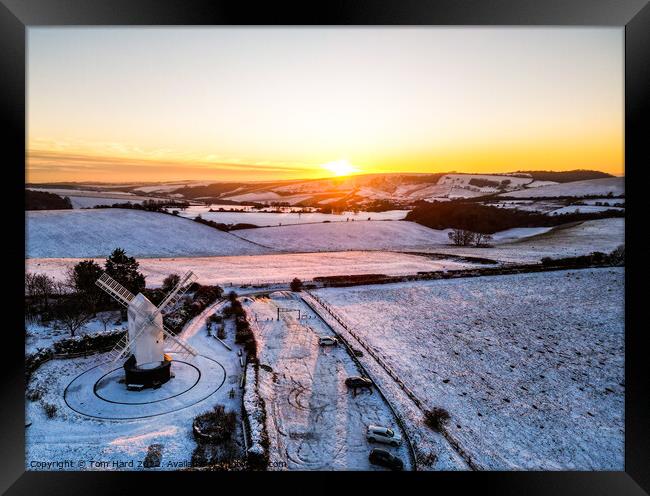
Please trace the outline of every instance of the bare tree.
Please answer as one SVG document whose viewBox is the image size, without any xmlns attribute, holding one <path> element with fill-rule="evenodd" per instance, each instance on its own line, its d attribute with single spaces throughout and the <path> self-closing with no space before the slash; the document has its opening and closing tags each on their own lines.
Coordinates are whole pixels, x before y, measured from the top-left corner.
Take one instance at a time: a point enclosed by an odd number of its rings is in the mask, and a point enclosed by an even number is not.
<svg viewBox="0 0 650 496">
<path fill-rule="evenodd" d="M 468 246 L 474 241 L 475 237 L 475 233 L 467 230 L 461 229 L 452 229 L 452 231 L 448 233 L 448 236 L 454 245 L 459 246 Z"/>
<path fill-rule="evenodd" d="M 474 238 L 473 242 L 476 247 L 483 247 L 487 246 L 489 242 L 493 239 L 491 235 L 486 234 L 482 233 L 474 233 Z"/>
<path fill-rule="evenodd" d="M 43 303 L 46 310 L 49 308 L 49 298 L 54 289 L 54 281 L 49 277 L 45 274 L 34 274 L 32 282 L 34 295 L 38 301 Z"/>
<path fill-rule="evenodd" d="M 25 296 L 29 297 L 33 297 L 35 294 L 35 285 L 34 281 L 35 275 L 31 273 L 26 272 L 25 275 Z"/>
<path fill-rule="evenodd" d="M 108 325 L 112 323 L 115 319 L 115 315 L 111 312 L 106 311 L 108 312 L 102 312 L 97 314 L 97 319 L 102 323 L 104 332 L 106 332 L 108 328 Z"/>
<path fill-rule="evenodd" d="M 75 297 L 69 297 L 58 300 L 55 310 L 55 318 L 57 322 L 70 332 L 72 338 L 73 338 L 78 330 L 79 330 L 91 319 L 92 313 L 84 302 Z"/>
</svg>

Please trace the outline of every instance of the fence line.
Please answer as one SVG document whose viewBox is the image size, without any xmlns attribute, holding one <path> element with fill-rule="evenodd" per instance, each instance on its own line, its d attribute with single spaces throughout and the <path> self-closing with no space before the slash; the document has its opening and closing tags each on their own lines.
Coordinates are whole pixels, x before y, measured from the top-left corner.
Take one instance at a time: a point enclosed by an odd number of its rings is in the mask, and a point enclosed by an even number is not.
<svg viewBox="0 0 650 496">
<path fill-rule="evenodd" d="M 376 388 L 378 392 L 384 400 L 395 417 L 404 434 L 408 444 L 409 454 L 413 463 L 413 470 L 417 472 L 417 464 L 418 462 L 416 453 L 406 427 L 405 421 L 401 414 L 394 408 L 392 404 L 380 388 L 376 384 Z M 367 375 L 368 375 L 366 369 L 355 354 L 351 346 L 346 338 L 340 335 L 337 331 L 332 328 L 336 335 L 343 343 L 347 349 L 351 357 L 361 371 Z M 302 300 L 304 302 L 324 321 L 312 302 L 303 297 Z M 313 296 L 307 290 L 308 295 L 313 297 Z M 330 328 L 331 326 L 325 322 Z"/>
<path fill-rule="evenodd" d="M 394 371 L 356 332 L 351 329 L 332 307 L 331 307 L 320 298 L 308 291 L 305 291 L 314 299 L 348 332 L 352 335 L 361 346 L 370 354 L 416 405 L 419 409 L 424 410 L 423 403 L 403 381 L 399 377 Z"/>
<path fill-rule="evenodd" d="M 427 411 L 423 403 L 415 394 L 398 376 L 372 348 L 354 331 L 345 322 L 332 307 L 319 297 L 306 290 L 305 292 L 327 311 L 330 316 L 336 320 L 336 322 L 355 338 L 358 343 L 367 351 L 388 374 L 423 413 Z M 443 429 L 441 433 L 449 443 L 454 450 L 460 455 L 472 470 L 481 470 L 481 467 L 471 460 L 471 456 L 466 453 L 459 443 L 450 433 Z M 402 418 L 396 415 L 400 420 Z"/>
</svg>

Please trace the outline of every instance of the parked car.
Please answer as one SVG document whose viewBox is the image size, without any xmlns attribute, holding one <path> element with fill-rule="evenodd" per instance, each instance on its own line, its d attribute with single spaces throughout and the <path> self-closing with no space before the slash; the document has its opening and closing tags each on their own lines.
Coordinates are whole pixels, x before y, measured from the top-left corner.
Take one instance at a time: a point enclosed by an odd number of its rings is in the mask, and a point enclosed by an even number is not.
<svg viewBox="0 0 650 496">
<path fill-rule="evenodd" d="M 371 380 L 367 378 L 358 376 L 351 376 L 353 377 L 348 377 L 345 381 L 346 386 L 350 388 L 371 388 L 373 384 Z"/>
<path fill-rule="evenodd" d="M 340 343 L 339 342 L 337 338 L 333 336 L 328 336 L 324 337 L 320 337 L 319 340 L 319 345 L 322 346 L 336 346 Z"/>
<path fill-rule="evenodd" d="M 388 444 L 392 446 L 397 446 L 401 445 L 402 441 L 402 437 L 390 428 L 382 427 L 381 426 L 369 425 L 367 429 L 367 435 L 366 433 L 367 440 L 371 443 L 377 442 L 380 443 Z"/>
<path fill-rule="evenodd" d="M 372 464 L 389 468 L 392 470 L 403 470 L 404 466 L 402 460 L 398 457 L 393 455 L 387 451 L 379 448 L 375 448 L 371 450 L 369 456 L 369 460 Z"/>
</svg>

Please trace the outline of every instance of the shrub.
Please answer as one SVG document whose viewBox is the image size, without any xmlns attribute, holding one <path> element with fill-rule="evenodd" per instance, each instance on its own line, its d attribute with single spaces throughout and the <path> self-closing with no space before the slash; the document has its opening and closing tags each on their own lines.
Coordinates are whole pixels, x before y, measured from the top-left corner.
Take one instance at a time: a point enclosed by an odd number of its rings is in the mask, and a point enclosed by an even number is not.
<svg viewBox="0 0 650 496">
<path fill-rule="evenodd" d="M 260 447 L 252 447 L 247 451 L 247 456 L 248 468 L 251 470 L 260 471 L 264 471 L 268 469 L 269 461 L 269 457 L 267 453 Z"/>
<path fill-rule="evenodd" d="M 297 278 L 295 278 L 290 282 L 290 287 L 291 291 L 296 292 L 298 292 L 302 290 L 303 284 L 301 280 Z"/>
<path fill-rule="evenodd" d="M 610 255 L 610 259 L 613 265 L 624 265 L 625 263 L 625 245 L 619 245 Z"/>
<path fill-rule="evenodd" d="M 450 418 L 450 414 L 443 408 L 439 407 L 435 407 L 425 412 L 424 422 L 427 426 L 436 432 L 442 432 Z"/>
<path fill-rule="evenodd" d="M 48 418 L 53 418 L 55 417 L 57 412 L 57 406 L 49 403 L 44 403 L 43 406 L 46 414 Z"/>
<path fill-rule="evenodd" d="M 224 318 L 220 315 L 215 313 L 208 318 L 208 321 L 213 323 L 218 324 L 222 323 L 223 319 Z"/>
<path fill-rule="evenodd" d="M 37 401 L 42 398 L 43 392 L 43 391 L 42 387 L 38 386 L 28 390 L 26 394 L 26 398 L 30 401 L 35 402 L 33 401 Z"/>
<path fill-rule="evenodd" d="M 218 327 L 217 332 L 217 337 L 222 340 L 225 340 L 227 336 L 226 334 L 225 327 L 225 326 L 221 325 L 223 326 Z"/>
<path fill-rule="evenodd" d="M 109 331 L 96 333 L 97 334 L 79 336 L 60 340 L 53 344 L 54 353 L 64 355 L 82 353 L 90 353 L 103 350 L 114 346 L 124 335 L 126 331 L 117 329 Z"/>
<path fill-rule="evenodd" d="M 481 187 L 491 187 L 495 188 L 502 184 L 496 181 L 488 180 L 480 178 L 472 178 L 469 180 L 469 184 L 474 186 Z"/>
<path fill-rule="evenodd" d="M 468 246 L 473 242 L 475 238 L 475 234 L 469 230 L 461 229 L 454 229 L 447 235 L 454 245 L 459 246 Z"/>
<path fill-rule="evenodd" d="M 26 382 L 29 382 L 29 378 L 34 371 L 43 363 L 51 359 L 53 355 L 52 349 L 47 348 L 45 349 L 38 349 L 35 353 L 31 354 L 25 356 L 25 366 Z"/>
<path fill-rule="evenodd" d="M 149 468 L 160 467 L 162 458 L 162 454 L 163 444 L 153 444 L 148 447 L 147 455 L 146 453 L 143 463 L 144 468 Z"/>
<path fill-rule="evenodd" d="M 180 276 L 177 274 L 173 273 L 165 277 L 162 284 L 162 288 L 161 288 L 165 293 L 169 293 L 180 281 Z"/>
<path fill-rule="evenodd" d="M 194 419 L 193 426 L 194 434 L 198 441 L 209 441 L 219 443 L 231 439 L 236 427 L 236 414 L 233 412 L 226 412 L 224 405 L 218 404 L 213 409 L 198 416 Z"/>
</svg>

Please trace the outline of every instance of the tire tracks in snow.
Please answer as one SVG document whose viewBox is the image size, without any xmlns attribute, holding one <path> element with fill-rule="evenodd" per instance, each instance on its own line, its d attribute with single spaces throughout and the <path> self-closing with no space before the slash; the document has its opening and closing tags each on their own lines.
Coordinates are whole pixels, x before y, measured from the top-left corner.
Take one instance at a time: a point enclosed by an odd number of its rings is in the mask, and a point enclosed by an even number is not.
<svg viewBox="0 0 650 496">
<path fill-rule="evenodd" d="M 352 350 L 347 340 L 331 325 L 327 321 L 318 310 L 316 305 L 309 300 L 312 299 L 319 304 L 317 299 L 308 291 L 304 291 L 311 299 L 306 299 L 301 294 L 301 299 L 308 307 L 312 309 L 325 324 L 343 343 L 348 354 L 360 371 L 364 373 L 367 377 L 371 377 L 367 370 L 355 355 Z M 378 393 L 383 399 L 387 405 L 400 426 L 402 432 L 407 442 L 409 456 L 411 459 L 413 471 L 417 471 L 417 458 L 413 444 L 408 432 L 405 427 L 403 420 L 385 394 L 378 385 L 376 381 L 372 380 Z"/>
</svg>

